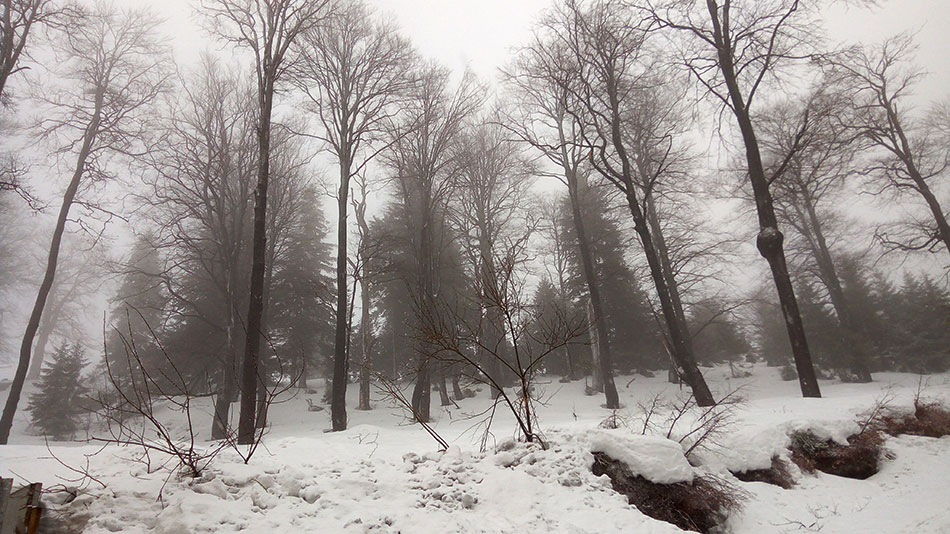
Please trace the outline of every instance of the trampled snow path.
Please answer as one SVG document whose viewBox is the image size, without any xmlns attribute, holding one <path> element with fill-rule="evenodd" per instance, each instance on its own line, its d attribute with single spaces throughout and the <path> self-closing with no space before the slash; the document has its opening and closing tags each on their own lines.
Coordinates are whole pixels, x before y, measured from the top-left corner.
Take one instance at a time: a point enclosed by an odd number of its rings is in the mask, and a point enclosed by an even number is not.
<svg viewBox="0 0 950 534">
<path fill-rule="evenodd" d="M 92 487 L 68 507 L 75 525 L 85 523 L 85 532 L 154 532 L 159 533 L 315 531 L 400 533 L 499 532 L 679 532 L 676 527 L 644 516 L 610 488 L 609 480 L 590 473 L 592 443 L 605 433 L 595 427 L 611 413 L 599 407 L 601 397 L 584 397 L 582 383 L 562 384 L 550 380 L 543 386 L 553 397 L 539 412 L 549 449 L 510 442 L 512 422 L 503 415 L 497 416 L 489 451 L 479 454 L 478 437 L 463 416 L 487 405 L 485 391 L 440 414 L 436 429 L 454 445 L 447 453 L 437 453 L 435 442 L 417 427 L 405 425 L 398 410 L 381 405 L 371 412 L 350 411 L 351 429 L 326 435 L 328 412 L 306 412 L 305 394 L 271 409 L 273 429 L 249 466 L 225 453 L 202 480 L 165 480 L 165 473 L 147 473 L 144 467 L 126 459 L 130 452 L 112 448 L 91 458 L 91 469 L 109 488 Z M 780 382 L 776 369 L 756 367 L 752 378 L 727 380 L 727 369 L 706 369 L 707 378 L 720 395 L 743 383 L 746 400 L 739 408 L 736 421 L 716 451 L 703 454 L 703 471 L 720 475 L 750 493 L 742 510 L 727 524 L 733 533 L 804 532 L 950 532 L 950 437 L 939 439 L 905 436 L 886 440 L 895 458 L 885 463 L 882 471 L 864 482 L 821 474 L 799 476 L 799 484 L 789 491 L 762 483 L 741 483 L 726 470 L 759 468 L 784 449 L 788 429 L 807 427 L 839 440 L 850 432 L 855 415 L 869 408 L 889 384 L 897 406 L 909 406 L 918 382 L 916 375 L 875 374 L 876 383 L 863 385 L 822 382 L 825 399 L 800 399 L 796 382 Z M 16 427 L 12 446 L 0 447 L 0 471 L 5 477 L 13 473 L 52 486 L 69 473 L 50 457 L 41 438 L 26 436 L 22 419 Z M 617 380 L 625 408 L 617 414 L 636 428 L 637 404 L 660 392 L 671 397 L 679 392 L 661 378 L 637 378 L 625 389 L 630 378 Z M 79 466 L 91 446 L 56 443 L 52 451 L 65 462 Z M 927 396 L 950 401 L 948 376 L 931 376 Z M 623 428 L 606 432 L 621 442 L 639 431 Z M 155 499 L 164 484 L 161 501 Z"/>
</svg>

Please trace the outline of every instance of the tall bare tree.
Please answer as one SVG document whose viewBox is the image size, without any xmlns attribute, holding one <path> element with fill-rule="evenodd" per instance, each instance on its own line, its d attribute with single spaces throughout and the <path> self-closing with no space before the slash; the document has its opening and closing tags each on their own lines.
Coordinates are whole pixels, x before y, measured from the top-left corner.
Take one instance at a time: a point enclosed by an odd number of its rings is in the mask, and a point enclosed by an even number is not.
<svg viewBox="0 0 950 534">
<path fill-rule="evenodd" d="M 205 14 L 209 30 L 218 37 L 250 52 L 253 56 L 257 85 L 258 122 L 257 127 L 258 156 L 253 231 L 252 267 L 250 281 L 250 295 L 246 326 L 246 341 L 242 367 L 241 386 L 241 413 L 239 421 L 238 440 L 239 444 L 251 444 L 254 439 L 256 419 L 256 395 L 259 378 L 258 368 L 264 306 L 264 288 L 266 253 L 267 192 L 270 173 L 271 121 L 276 91 L 279 85 L 286 81 L 288 71 L 295 63 L 294 47 L 305 34 L 315 29 L 327 19 L 329 0 L 201 0 L 200 7 Z"/>
<path fill-rule="evenodd" d="M 63 75 L 68 82 L 59 92 L 49 92 L 46 99 L 62 113 L 43 121 L 42 126 L 46 135 L 67 140 L 60 152 L 75 158 L 75 164 L 63 198 L 50 245 L 45 275 L 39 289 L 21 346 L 19 363 L 0 423 L 0 444 L 7 441 L 30 360 L 32 344 L 42 318 L 44 308 L 55 278 L 60 246 L 70 210 L 82 186 L 109 179 L 108 161 L 112 156 L 132 154 L 151 130 L 144 118 L 146 109 L 166 86 L 168 75 L 167 63 L 169 58 L 167 48 L 157 42 L 155 30 L 158 23 L 153 15 L 140 11 L 119 11 L 101 4 L 81 20 L 65 28 L 61 39 L 57 40 L 57 50 L 65 59 Z"/>
<path fill-rule="evenodd" d="M 770 185 L 788 166 L 781 163 L 768 175 L 762 161 L 757 134 L 753 122 L 752 105 L 756 97 L 783 64 L 809 56 L 819 39 L 819 25 L 815 19 L 819 2 L 804 0 L 771 0 L 767 2 L 752 0 L 671 0 L 666 2 L 648 2 L 642 8 L 658 28 L 675 30 L 685 41 L 680 60 L 708 93 L 718 100 L 736 119 L 744 144 L 748 175 L 753 191 L 759 227 L 756 244 L 759 251 L 769 264 L 785 320 L 803 396 L 821 397 L 798 305 L 789 274 L 783 244 L 784 236 L 779 229 Z"/>
<path fill-rule="evenodd" d="M 589 153 L 583 146 L 582 125 L 577 116 L 567 112 L 570 90 L 565 86 L 569 78 L 566 71 L 570 65 L 567 49 L 536 35 L 535 43 L 523 50 L 506 76 L 514 94 L 514 110 L 507 123 L 514 134 L 541 152 L 559 171 L 553 176 L 567 186 L 571 211 L 582 268 L 592 310 L 591 334 L 597 338 L 591 342 L 599 351 L 601 378 L 606 399 L 606 406 L 613 409 L 619 408 L 619 399 L 612 375 L 612 356 L 600 287 L 594 267 L 594 261 L 589 237 L 585 226 L 580 197 L 581 182 L 585 181 L 590 170 L 587 164 Z"/>
<path fill-rule="evenodd" d="M 762 149 L 766 167 L 774 171 L 775 166 L 782 164 L 790 152 L 795 152 L 787 161 L 785 170 L 772 184 L 776 212 L 781 221 L 795 230 L 801 243 L 797 248 L 793 240 L 787 247 L 793 262 L 796 249 L 802 250 L 803 263 L 815 266 L 817 278 L 826 289 L 838 320 L 844 349 L 849 356 L 847 365 L 838 370 L 842 380 L 864 382 L 872 381 L 861 327 L 845 293 L 832 247 L 835 218 L 834 206 L 842 201 L 841 194 L 847 179 L 856 173 L 855 154 L 859 151 L 856 135 L 842 124 L 851 113 L 840 87 L 821 85 L 800 99 L 778 105 L 760 117 Z M 842 246 L 854 245 L 847 240 Z"/>
<path fill-rule="evenodd" d="M 696 362 L 684 313 L 678 313 L 674 302 L 679 299 L 675 284 L 671 286 L 663 268 L 654 227 L 649 224 L 643 199 L 652 196 L 652 189 L 666 167 L 665 155 L 670 151 L 671 139 L 644 127 L 644 117 L 636 115 L 637 107 L 644 104 L 640 93 L 656 90 L 656 60 L 648 56 L 646 45 L 647 32 L 631 11 L 619 2 L 604 0 L 585 7 L 570 0 L 546 24 L 550 37 L 567 51 L 570 68 L 565 73 L 564 86 L 569 92 L 567 111 L 577 116 L 583 125 L 581 132 L 591 165 L 621 192 L 625 199 L 644 253 L 671 343 L 669 350 L 684 379 L 691 387 L 699 406 L 709 406 L 715 402 Z"/>
<path fill-rule="evenodd" d="M 163 250 L 170 265 L 162 272 L 161 281 L 181 314 L 203 316 L 207 313 L 194 297 L 181 291 L 180 281 L 188 276 L 208 280 L 222 308 L 213 315 L 224 318 L 226 344 L 219 366 L 221 375 L 215 380 L 217 393 L 212 426 L 212 438 L 222 439 L 228 436 L 230 404 L 238 399 L 237 370 L 241 321 L 238 307 L 243 304 L 246 284 L 247 241 L 256 166 L 255 121 L 250 88 L 236 77 L 225 72 L 225 66 L 205 55 L 197 70 L 182 79 L 180 93 L 171 96 L 163 132 L 165 142 L 150 155 L 155 177 L 142 201 L 151 207 L 150 213 L 158 230 L 155 245 Z M 218 321 L 207 317 L 207 324 L 216 329 Z"/>
<path fill-rule="evenodd" d="M 328 144 L 339 165 L 340 179 L 337 195 L 338 215 L 337 288 L 336 328 L 331 399 L 331 418 L 333 431 L 345 430 L 347 423 L 345 397 L 347 382 L 347 251 L 349 194 L 350 182 L 381 149 L 382 132 L 399 111 L 395 103 L 405 98 L 407 91 L 417 83 L 412 74 L 415 54 L 409 42 L 400 36 L 392 24 L 378 21 L 365 5 L 357 1 L 347 1 L 326 24 L 307 33 L 303 52 L 305 60 L 295 79 L 308 97 L 323 129 L 318 136 Z"/>
<path fill-rule="evenodd" d="M 533 168 L 519 143 L 509 138 L 506 131 L 495 121 L 475 125 L 465 137 L 460 154 L 458 178 L 455 183 L 451 216 L 470 258 L 477 293 L 482 301 L 482 310 L 487 316 L 484 333 L 487 338 L 480 342 L 490 348 L 491 354 L 503 354 L 510 335 L 498 307 L 492 305 L 492 296 L 499 292 L 498 270 L 492 264 L 499 253 L 498 248 L 505 245 L 515 229 L 523 224 L 524 211 L 528 198 L 527 194 L 533 178 Z M 497 384 L 507 384 L 515 376 L 505 376 L 500 359 L 489 356 L 486 362 L 486 369 L 493 374 L 491 381 L 494 397 L 498 395 Z"/>
</svg>

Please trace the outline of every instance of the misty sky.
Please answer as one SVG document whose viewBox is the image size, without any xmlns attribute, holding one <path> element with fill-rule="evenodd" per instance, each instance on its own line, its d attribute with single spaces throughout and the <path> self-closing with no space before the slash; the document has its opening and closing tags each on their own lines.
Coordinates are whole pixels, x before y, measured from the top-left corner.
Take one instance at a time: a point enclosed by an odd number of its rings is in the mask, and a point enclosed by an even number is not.
<svg viewBox="0 0 950 534">
<path fill-rule="evenodd" d="M 393 16 L 406 34 L 424 55 L 460 71 L 467 67 L 486 79 L 492 77 L 510 56 L 512 48 L 525 42 L 538 15 L 551 4 L 551 0 L 483 0 L 476 2 L 457 0 L 369 0 L 381 10 Z M 874 42 L 893 34 L 906 31 L 916 32 L 919 45 L 918 63 L 926 66 L 930 76 L 921 85 L 919 93 L 927 100 L 946 98 L 950 80 L 950 40 L 947 34 L 950 23 L 950 0 L 881 0 L 878 6 L 870 9 L 833 5 L 828 8 L 826 21 L 829 38 L 834 42 Z M 198 27 L 194 7 L 196 0 L 126 0 L 128 5 L 148 6 L 168 19 L 167 30 L 174 38 L 176 54 L 183 62 L 193 60 L 199 51 L 209 46 L 220 46 L 211 42 Z"/>
</svg>

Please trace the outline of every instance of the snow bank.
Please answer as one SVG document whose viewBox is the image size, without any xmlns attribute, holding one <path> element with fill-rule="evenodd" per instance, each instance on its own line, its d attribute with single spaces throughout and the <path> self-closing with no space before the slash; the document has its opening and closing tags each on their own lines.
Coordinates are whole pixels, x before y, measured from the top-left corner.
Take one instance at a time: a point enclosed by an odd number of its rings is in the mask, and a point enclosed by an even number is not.
<svg viewBox="0 0 950 534">
<path fill-rule="evenodd" d="M 626 435 L 602 431 L 593 433 L 591 437 L 591 451 L 604 453 L 614 459 L 624 462 L 629 467 L 632 474 L 641 476 L 651 482 L 662 484 L 668 484 L 680 482 L 691 482 L 693 478 L 693 468 L 686 459 L 679 443 L 662 437 L 642 435 Z"/>
</svg>

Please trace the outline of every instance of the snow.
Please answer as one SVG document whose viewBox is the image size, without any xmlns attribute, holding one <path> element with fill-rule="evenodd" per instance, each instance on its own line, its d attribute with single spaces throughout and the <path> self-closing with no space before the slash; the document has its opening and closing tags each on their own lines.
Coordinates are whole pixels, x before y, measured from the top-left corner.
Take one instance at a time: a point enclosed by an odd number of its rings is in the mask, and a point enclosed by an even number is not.
<svg viewBox="0 0 950 534">
<path fill-rule="evenodd" d="M 623 462 L 630 468 L 631 474 L 641 476 L 651 482 L 659 484 L 668 484 L 682 482 L 691 482 L 693 478 L 693 468 L 689 463 L 680 444 L 664 437 L 645 435 L 623 435 L 613 432 L 599 431 L 591 438 L 591 451 L 604 453 L 613 459 Z"/>
<path fill-rule="evenodd" d="M 781 382 L 777 369 L 757 366 L 750 378 L 732 379 L 723 368 L 703 369 L 711 388 L 720 396 L 741 386 L 745 401 L 737 406 L 733 423 L 705 449 L 690 456 L 695 468 L 686 463 L 677 435 L 641 436 L 638 405 L 661 393 L 669 400 L 685 394 L 661 377 L 617 378 L 623 409 L 616 412 L 621 428 L 606 431 L 598 426 L 614 412 L 601 408 L 602 396 L 585 397 L 582 382 L 559 384 L 555 377 L 542 377 L 538 385 L 548 402 L 538 407 L 545 447 L 515 441 L 513 418 L 498 411 L 483 452 L 481 429 L 470 416 L 488 407 L 487 390 L 446 409 L 433 405 L 434 427 L 452 446 L 444 453 L 420 427 L 406 423 L 400 410 L 378 401 L 372 411 L 349 410 L 351 426 L 346 432 L 327 433 L 329 412 L 308 412 L 304 393 L 271 407 L 271 430 L 247 466 L 232 451 L 224 451 L 199 480 L 182 478 L 157 468 L 159 457 L 149 466 L 134 461 L 134 450 L 111 447 L 95 455 L 99 447 L 81 443 L 50 443 L 51 452 L 68 465 L 88 467 L 106 487 L 91 482 L 72 503 L 63 506 L 73 532 L 176 533 L 285 532 L 303 529 L 345 533 L 448 532 L 473 533 L 534 532 L 600 533 L 641 532 L 646 534 L 680 532 L 675 526 L 646 517 L 611 488 L 608 478 L 591 474 L 592 451 L 601 450 L 628 463 L 633 471 L 655 481 L 685 480 L 702 473 L 713 473 L 749 493 L 744 506 L 728 520 L 727 530 L 735 534 L 808 532 L 950 533 L 950 440 L 905 436 L 885 440 L 894 458 L 885 462 L 881 472 L 864 481 L 797 473 L 798 485 L 789 491 L 765 483 L 741 483 L 727 472 L 767 467 L 773 456 L 787 456 L 788 432 L 807 428 L 824 438 L 842 440 L 854 429 L 854 421 L 888 390 L 896 408 L 909 408 L 917 388 L 917 375 L 880 373 L 872 384 L 821 383 L 824 399 L 802 399 L 796 382 Z M 77 477 L 51 456 L 42 438 L 26 434 L 26 412 L 19 413 L 10 445 L 0 447 L 0 475 L 43 482 L 47 489 Z M 930 400 L 950 401 L 950 376 L 932 376 L 924 395 Z M 200 398 L 196 424 L 210 421 L 211 402 Z M 318 402 L 323 392 L 319 390 L 309 397 Z"/>
</svg>

